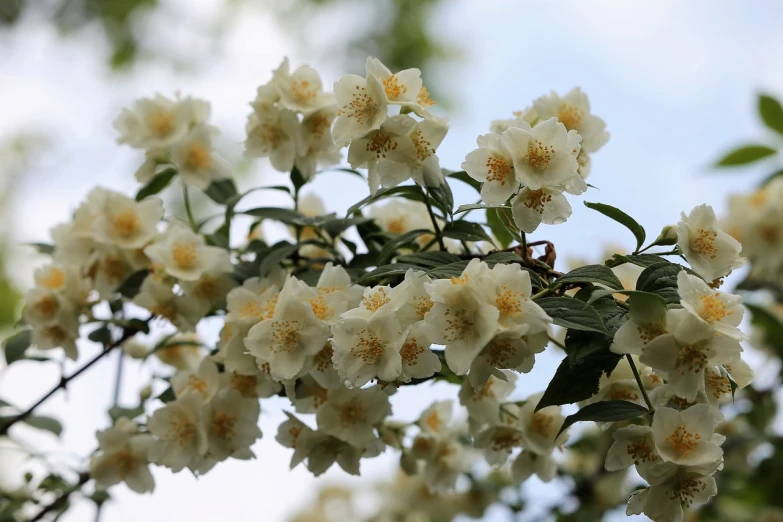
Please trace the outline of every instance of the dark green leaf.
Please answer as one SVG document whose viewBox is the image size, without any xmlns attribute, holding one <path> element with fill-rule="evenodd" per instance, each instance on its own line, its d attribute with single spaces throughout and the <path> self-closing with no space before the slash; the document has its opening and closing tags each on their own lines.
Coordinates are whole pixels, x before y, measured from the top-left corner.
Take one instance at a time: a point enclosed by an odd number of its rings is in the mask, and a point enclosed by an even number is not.
<svg viewBox="0 0 783 522">
<path fill-rule="evenodd" d="M 88 339 L 95 342 L 105 345 L 111 344 L 112 339 L 112 335 L 110 330 L 107 325 L 100 326 L 102 327 L 97 328 L 88 334 Z"/>
<path fill-rule="evenodd" d="M 608 334 L 606 327 L 599 313 L 590 305 L 571 297 L 545 297 L 535 301 L 553 320 L 554 324 L 570 329 L 598 332 L 599 333 Z"/>
<path fill-rule="evenodd" d="M 653 254 L 644 254 L 628 255 L 614 254 L 613 257 L 605 262 L 606 266 L 613 267 L 628 263 L 643 267 L 647 267 L 651 265 L 664 262 L 665 263 L 670 262 L 663 257 Z"/>
<path fill-rule="evenodd" d="M 740 166 L 752 163 L 776 154 L 776 150 L 764 145 L 745 145 L 737 148 L 728 153 L 718 161 L 716 166 L 720 167 L 731 166 Z"/>
<path fill-rule="evenodd" d="M 6 363 L 9 365 L 17 361 L 25 358 L 25 352 L 30 345 L 31 341 L 31 335 L 32 331 L 29 329 L 24 329 L 6 338 L 3 344 Z"/>
<path fill-rule="evenodd" d="M 54 253 L 55 247 L 54 245 L 45 243 L 37 242 L 31 243 L 26 243 L 26 245 L 34 247 L 38 253 L 42 254 L 51 255 Z"/>
<path fill-rule="evenodd" d="M 500 208 L 511 208 L 507 206 L 491 206 L 483 204 L 464 204 L 459 206 L 457 210 L 454 213 L 455 215 L 464 212 L 471 210 L 489 209 Z"/>
<path fill-rule="evenodd" d="M 23 422 L 37 429 L 48 431 L 60 437 L 63 428 L 60 422 L 52 417 L 40 415 L 35 415 L 33 416 L 28 416 Z"/>
<path fill-rule="evenodd" d="M 138 407 L 134 408 L 126 408 L 115 406 L 111 407 L 108 411 L 109 415 L 113 422 L 115 422 L 121 417 L 125 417 L 129 419 L 133 419 L 140 416 L 144 414 L 145 411 L 143 405 L 139 405 Z"/>
<path fill-rule="evenodd" d="M 599 283 L 606 286 L 611 289 L 618 290 L 623 290 L 623 285 L 611 269 L 604 265 L 586 265 L 573 270 L 557 280 L 556 284 L 593 283 Z"/>
<path fill-rule="evenodd" d="M 447 223 L 442 232 L 444 237 L 467 241 L 486 241 L 491 242 L 491 238 L 486 232 L 480 224 L 464 221 L 455 221 L 450 223 Z"/>
<path fill-rule="evenodd" d="M 442 213 L 444 217 L 453 215 L 453 207 L 454 203 L 452 191 L 448 183 L 444 181 L 445 182 L 437 187 L 427 189 L 431 198 L 434 202 L 436 206 Z"/>
<path fill-rule="evenodd" d="M 372 221 L 371 218 L 361 217 L 332 218 L 326 221 L 320 226 L 325 230 L 329 236 L 334 238 L 336 237 L 345 230 L 353 226 Z"/>
<path fill-rule="evenodd" d="M 571 404 L 588 399 L 597 393 L 599 389 L 600 378 L 604 375 L 610 375 L 622 356 L 612 353 L 602 353 L 584 359 L 577 364 L 571 364 L 567 358 L 562 361 L 537 406 L 536 411 L 548 406 L 555 405 Z"/>
<path fill-rule="evenodd" d="M 388 241 L 380 251 L 377 262 L 382 265 L 388 263 L 393 258 L 395 253 L 401 248 L 408 246 L 415 242 L 418 237 L 425 235 L 432 235 L 431 231 L 427 229 L 416 229 L 400 235 Z"/>
<path fill-rule="evenodd" d="M 450 172 L 445 169 L 442 170 L 445 176 L 453 178 L 467 184 L 473 188 L 478 192 L 482 191 L 481 190 L 481 183 L 478 181 L 472 178 L 464 171 Z"/>
<path fill-rule="evenodd" d="M 131 299 L 137 295 L 144 280 L 150 272 L 146 269 L 142 269 L 132 274 L 124 281 L 120 285 L 116 290 L 123 296 Z"/>
<path fill-rule="evenodd" d="M 590 404 L 582 408 L 576 413 L 567 417 L 564 421 L 557 435 L 558 436 L 564 431 L 576 422 L 584 421 L 605 422 L 614 422 L 632 419 L 643 415 L 650 412 L 646 408 L 630 401 L 618 400 L 608 400 Z"/>
<path fill-rule="evenodd" d="M 308 217 L 301 213 L 291 209 L 274 207 L 260 207 L 243 211 L 238 213 L 266 219 L 270 219 L 291 225 L 298 225 L 302 226 L 308 224 Z"/>
<path fill-rule="evenodd" d="M 290 178 L 296 192 L 297 194 L 307 181 L 301 173 L 297 167 L 293 167 L 293 168 L 290 174 Z"/>
<path fill-rule="evenodd" d="M 583 202 L 587 207 L 597 211 L 614 220 L 623 225 L 631 231 L 635 237 L 637 242 L 636 250 L 638 251 L 642 246 L 646 238 L 646 233 L 642 226 L 626 213 L 615 207 L 600 203 Z"/>
<path fill-rule="evenodd" d="M 758 105 L 759 113 L 766 126 L 780 134 L 783 134 L 783 107 L 779 101 L 773 97 L 763 94 L 759 95 Z"/>
<path fill-rule="evenodd" d="M 384 277 L 391 276 L 397 276 L 404 275 L 409 268 L 418 269 L 422 269 L 419 267 L 402 263 L 395 263 L 393 264 L 381 266 L 363 275 L 354 282 L 356 284 L 366 284 L 367 282 L 377 280 Z"/>
<path fill-rule="evenodd" d="M 136 196 L 136 201 L 140 201 L 150 196 L 155 195 L 161 192 L 170 184 L 177 172 L 176 168 L 168 168 L 156 174 L 153 177 L 150 181 L 139 190 Z"/>
<path fill-rule="evenodd" d="M 492 233 L 499 243 L 501 248 L 507 248 L 512 242 L 517 231 L 509 230 L 509 226 L 503 216 L 506 211 L 502 209 L 492 208 L 488 208 L 486 211 L 486 219 Z"/>
<path fill-rule="evenodd" d="M 356 211 L 367 205 L 389 197 L 396 196 L 402 197 L 416 201 L 425 202 L 425 198 L 420 188 L 415 185 L 403 185 L 377 191 L 375 195 L 367 197 L 350 207 L 346 212 L 346 216 L 351 216 Z"/>
<path fill-rule="evenodd" d="M 175 400 L 176 396 L 172 387 L 171 386 L 168 388 L 158 396 L 156 398 L 161 401 L 165 403 L 171 402 Z"/>
<path fill-rule="evenodd" d="M 351 253 L 352 255 L 356 255 L 357 251 L 357 246 L 355 242 L 348 240 L 341 236 L 340 240 L 348 249 Z"/>
<path fill-rule="evenodd" d="M 429 251 L 412 254 L 408 254 L 397 257 L 397 262 L 415 265 L 426 268 L 436 268 L 456 262 L 460 261 L 459 256 L 443 251 Z"/>
<path fill-rule="evenodd" d="M 434 278 L 445 278 L 460 277 L 470 261 L 462 260 L 438 267 L 425 272 L 430 276 Z"/>
<path fill-rule="evenodd" d="M 209 185 L 205 192 L 206 195 L 215 202 L 219 204 L 225 204 L 238 194 L 236 184 L 232 178 L 222 179 L 223 180 L 214 181 Z"/>
<path fill-rule="evenodd" d="M 680 299 L 677 288 L 677 279 L 679 272 L 685 269 L 682 265 L 665 262 L 651 265 L 644 269 L 637 279 L 636 289 L 645 292 L 650 292 L 660 295 L 665 300 L 667 304 L 676 304 L 680 302 Z"/>
<path fill-rule="evenodd" d="M 293 244 L 286 241 L 281 241 L 272 246 L 266 254 L 261 260 L 259 267 L 259 275 L 262 277 L 268 274 L 273 267 L 292 255 L 298 248 L 297 244 Z"/>
</svg>

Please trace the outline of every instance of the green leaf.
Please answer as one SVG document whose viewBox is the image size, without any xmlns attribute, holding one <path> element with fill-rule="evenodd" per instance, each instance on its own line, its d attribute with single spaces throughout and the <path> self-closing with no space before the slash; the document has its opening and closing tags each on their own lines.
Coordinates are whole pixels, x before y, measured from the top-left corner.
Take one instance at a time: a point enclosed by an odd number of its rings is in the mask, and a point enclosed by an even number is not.
<svg viewBox="0 0 783 522">
<path fill-rule="evenodd" d="M 383 277 L 404 275 L 410 268 L 418 269 L 422 268 L 416 266 L 403 263 L 393 263 L 395 264 L 383 265 L 363 275 L 354 281 L 355 284 L 365 284 L 368 282 L 383 278 Z"/>
<path fill-rule="evenodd" d="M 470 186 L 476 190 L 476 192 L 481 192 L 481 183 L 471 177 L 464 171 L 450 172 L 445 169 L 442 169 L 444 176 L 456 179 Z"/>
<path fill-rule="evenodd" d="M 165 403 L 171 402 L 175 400 L 176 396 L 172 387 L 170 385 L 167 389 L 155 398 Z"/>
<path fill-rule="evenodd" d="M 619 354 L 609 353 L 601 353 L 581 360 L 579 363 L 572 365 L 567 357 L 562 361 L 537 406 L 536 411 L 548 406 L 570 404 L 589 399 L 598 392 L 600 380 L 603 375 L 610 375 L 621 358 Z"/>
<path fill-rule="evenodd" d="M 51 255 L 54 253 L 55 247 L 54 245 L 45 243 L 37 242 L 30 243 L 26 243 L 26 245 L 34 247 L 38 253 L 47 255 Z"/>
<path fill-rule="evenodd" d="M 457 255 L 442 251 L 428 251 L 412 254 L 401 255 L 396 258 L 399 263 L 404 263 L 426 268 L 435 268 L 452 263 L 461 261 Z"/>
<path fill-rule="evenodd" d="M 425 235 L 432 235 L 432 231 L 427 229 L 416 229 L 400 235 L 387 242 L 381 250 L 378 257 L 378 264 L 382 265 L 388 263 L 399 249 L 407 246 L 415 242 L 418 237 Z"/>
<path fill-rule="evenodd" d="M 556 437 L 576 422 L 584 421 L 605 422 L 614 422 L 632 419 L 643 415 L 650 412 L 646 408 L 630 401 L 618 400 L 608 400 L 590 404 L 582 408 L 576 413 L 567 417 L 564 421 Z"/>
<path fill-rule="evenodd" d="M 516 231 L 509 229 L 509 226 L 502 216 L 507 212 L 503 209 L 497 208 L 487 208 L 486 213 L 486 219 L 490 229 L 502 248 L 506 248 L 511 244 L 515 237 Z"/>
<path fill-rule="evenodd" d="M 295 193 L 298 193 L 301 188 L 306 184 L 308 180 L 304 178 L 304 177 L 296 166 L 294 166 L 290 174 L 290 178 L 292 183 L 294 187 Z"/>
<path fill-rule="evenodd" d="M 110 330 L 107 325 L 100 326 L 102 327 L 97 328 L 88 334 L 88 339 L 95 342 L 105 345 L 111 344 L 112 339 L 112 335 Z"/>
<path fill-rule="evenodd" d="M 10 336 L 4 340 L 3 344 L 6 363 L 9 365 L 17 361 L 25 358 L 25 352 L 30 345 L 32 329 L 24 329 Z"/>
<path fill-rule="evenodd" d="M 596 332 L 604 334 L 608 334 L 606 327 L 599 313 L 590 305 L 571 297 L 545 297 L 535 301 L 553 320 L 554 324 L 570 329 Z"/>
<path fill-rule="evenodd" d="M 426 202 L 423 192 L 417 185 L 403 185 L 377 191 L 375 195 L 368 196 L 350 207 L 346 212 L 346 216 L 350 216 L 362 208 L 367 205 L 389 197 L 397 196 L 416 201 Z"/>
<path fill-rule="evenodd" d="M 604 265 L 586 265 L 573 270 L 562 277 L 556 280 L 556 284 L 594 283 L 599 283 L 615 290 L 622 290 L 623 286 L 621 282 L 610 268 Z"/>
<path fill-rule="evenodd" d="M 471 210 L 475 210 L 486 209 L 488 210 L 498 208 L 512 208 L 508 206 L 491 206 L 483 204 L 464 204 L 459 206 L 457 210 L 454 213 L 455 215 L 464 212 Z"/>
<path fill-rule="evenodd" d="M 206 195 L 215 202 L 219 204 L 227 204 L 232 198 L 238 194 L 236 184 L 232 178 L 222 179 L 223 180 L 214 181 L 208 186 L 205 192 Z"/>
<path fill-rule="evenodd" d="M 60 436 L 63 428 L 60 422 L 52 417 L 40 415 L 36 415 L 34 416 L 28 416 L 23 422 L 34 428 L 51 432 L 57 436 Z"/>
<path fill-rule="evenodd" d="M 261 260 L 259 267 L 259 275 L 262 277 L 268 274 L 273 267 L 292 255 L 298 248 L 298 246 L 287 241 L 281 241 L 272 246 L 266 254 Z"/>
<path fill-rule="evenodd" d="M 649 292 L 660 295 L 668 304 L 676 304 L 680 302 L 680 299 L 677 288 L 677 278 L 680 271 L 685 270 L 680 264 L 664 262 L 651 265 L 644 269 L 637 279 L 636 289 L 645 292 Z"/>
<path fill-rule="evenodd" d="M 587 207 L 597 211 L 614 220 L 623 225 L 631 231 L 635 237 L 637 242 L 636 250 L 638 251 L 642 246 L 646 238 L 646 233 L 642 226 L 630 216 L 616 207 L 600 203 L 583 202 Z"/>
<path fill-rule="evenodd" d="M 491 243 L 493 241 L 480 224 L 464 221 L 456 221 L 446 224 L 442 231 L 443 236 L 459 240 L 470 241 L 487 241 Z"/>
<path fill-rule="evenodd" d="M 121 417 L 125 417 L 129 419 L 133 419 L 140 416 L 144 414 L 145 411 L 143 405 L 140 405 L 134 408 L 127 408 L 116 406 L 111 407 L 108 411 L 108 413 L 113 422 L 115 422 Z"/>
<path fill-rule="evenodd" d="M 140 201 L 150 196 L 155 195 L 161 192 L 170 184 L 177 172 L 176 168 L 168 168 L 154 175 L 152 179 L 138 191 L 135 197 L 136 201 Z"/>
<path fill-rule="evenodd" d="M 776 150 L 764 145 L 745 145 L 737 148 L 728 153 L 719 160 L 716 165 L 717 167 L 736 166 L 746 165 L 760 160 L 776 154 Z"/>
<path fill-rule="evenodd" d="M 242 214 L 266 219 L 270 219 L 291 225 L 295 225 L 304 226 L 307 222 L 307 216 L 301 213 L 291 209 L 274 207 L 260 207 L 239 212 Z"/>
<path fill-rule="evenodd" d="M 613 257 L 605 262 L 606 266 L 611 267 L 619 266 L 626 263 L 630 263 L 644 268 L 657 263 L 666 263 L 670 262 L 663 257 L 653 254 L 644 254 L 628 255 L 614 254 Z"/>
<path fill-rule="evenodd" d="M 121 283 L 117 289 L 117 292 L 126 297 L 131 299 L 137 295 L 143 282 L 149 273 L 149 269 L 142 269 L 130 275 L 126 280 Z"/>
<path fill-rule="evenodd" d="M 321 225 L 330 237 L 334 238 L 340 235 L 340 233 L 353 226 L 363 224 L 372 221 L 372 218 L 360 217 L 346 217 L 344 218 L 335 218 L 327 220 Z"/>
<path fill-rule="evenodd" d="M 766 126 L 780 134 L 783 134 L 783 107 L 779 101 L 773 97 L 764 94 L 760 94 L 758 102 L 758 109 L 761 117 Z"/>
</svg>

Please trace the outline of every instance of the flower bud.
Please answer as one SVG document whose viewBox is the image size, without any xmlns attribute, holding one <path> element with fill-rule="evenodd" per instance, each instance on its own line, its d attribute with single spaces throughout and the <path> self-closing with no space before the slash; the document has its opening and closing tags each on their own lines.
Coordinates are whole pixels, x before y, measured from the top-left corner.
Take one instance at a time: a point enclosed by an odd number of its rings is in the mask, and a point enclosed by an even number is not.
<svg viewBox="0 0 783 522">
<path fill-rule="evenodd" d="M 142 402 L 148 399 L 152 396 L 152 388 L 148 385 L 149 386 L 145 386 L 142 390 L 141 389 L 139 395 Z"/>
<path fill-rule="evenodd" d="M 125 354 L 134 359 L 143 359 L 147 354 L 147 346 L 137 340 L 133 339 L 129 339 L 129 340 L 122 344 L 122 349 Z"/>
</svg>

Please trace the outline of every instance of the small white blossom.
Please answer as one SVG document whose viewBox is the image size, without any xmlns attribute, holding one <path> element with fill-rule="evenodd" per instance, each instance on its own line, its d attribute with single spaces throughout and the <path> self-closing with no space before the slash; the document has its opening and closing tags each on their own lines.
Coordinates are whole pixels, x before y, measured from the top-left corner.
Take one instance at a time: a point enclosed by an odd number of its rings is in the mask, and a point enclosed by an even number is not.
<svg viewBox="0 0 783 522">
<path fill-rule="evenodd" d="M 99 444 L 98 452 L 90 458 L 89 471 L 91 476 L 95 479 L 96 489 L 103 490 L 124 481 L 130 489 L 137 493 L 146 493 L 154 490 L 154 480 L 149 469 L 149 451 L 154 438 L 150 434 L 139 434 L 137 425 L 122 416 L 113 427 L 97 432 L 97 437 Z"/>
<path fill-rule="evenodd" d="M 391 412 L 391 408 L 387 394 L 378 387 L 364 389 L 349 389 L 345 388 L 330 391 L 327 402 L 319 408 L 316 414 L 316 418 L 319 429 L 326 433 L 357 447 L 366 448 L 370 446 L 376 438 L 374 431 L 374 426 L 381 423 Z"/>
<path fill-rule="evenodd" d="M 710 325 L 717 333 L 736 339 L 741 340 L 747 337 L 738 329 L 745 311 L 742 305 L 742 298 L 739 296 L 711 289 L 703 280 L 682 270 L 678 275 L 677 284 L 682 306 L 706 324 Z"/>
<path fill-rule="evenodd" d="M 202 125 L 194 128 L 190 133 L 171 148 L 171 158 L 178 168 L 178 173 L 183 182 L 202 190 L 206 189 L 213 181 L 230 177 L 230 168 L 227 162 L 217 155 L 213 149 L 211 132 L 207 127 Z"/>
<path fill-rule="evenodd" d="M 310 180 L 315 175 L 317 168 L 335 165 L 340 162 L 341 156 L 339 149 L 335 146 L 331 130 L 332 124 L 336 116 L 336 110 L 332 108 L 325 108 L 317 111 L 304 118 L 299 127 L 297 151 L 295 165 L 305 180 Z"/>
<path fill-rule="evenodd" d="M 499 134 L 488 134 L 479 136 L 477 140 L 479 147 L 468 154 L 461 166 L 471 178 L 482 183 L 481 192 L 481 198 L 487 205 L 503 205 L 519 189 L 520 183 L 516 176 L 512 153 L 506 147 Z"/>
<path fill-rule="evenodd" d="M 706 404 L 697 404 L 683 411 L 678 411 L 672 408 L 660 407 L 655 410 L 652 426 L 653 437 L 658 455 L 665 461 L 684 466 L 696 466 L 714 463 L 722 458 L 723 452 L 720 446 L 725 438 L 721 435 L 714 433 L 716 421 L 713 408 Z"/>
<path fill-rule="evenodd" d="M 187 394 L 196 394 L 200 397 L 202 401 L 209 401 L 217 393 L 219 385 L 219 374 L 216 364 L 208 358 L 205 358 L 195 371 L 186 370 L 178 372 L 171 379 L 171 386 L 177 397 L 181 397 Z"/>
<path fill-rule="evenodd" d="M 93 224 L 94 238 L 100 242 L 112 244 L 125 249 L 135 249 L 144 247 L 155 238 L 157 231 L 156 227 L 164 215 L 162 200 L 156 197 L 151 197 L 139 202 L 114 191 L 107 191 L 103 199 L 103 204 Z"/>
<path fill-rule="evenodd" d="M 332 94 L 323 92 L 323 88 L 320 76 L 316 70 L 307 65 L 302 65 L 293 72 L 289 72 L 289 61 L 286 57 L 273 74 L 272 83 L 276 88 L 280 96 L 279 101 L 286 108 L 293 111 L 298 111 L 308 115 L 326 107 L 334 105 L 334 98 Z"/>
<path fill-rule="evenodd" d="M 384 86 L 376 77 L 371 75 L 366 79 L 356 75 L 349 74 L 341 77 L 334 85 L 334 92 L 338 108 L 337 117 L 332 130 L 334 139 L 337 145 L 344 146 L 374 130 L 379 129 L 387 117 L 387 102 Z"/>
<path fill-rule="evenodd" d="M 572 214 L 571 206 L 561 189 L 546 187 L 535 190 L 525 187 L 519 193 L 511 202 L 511 206 L 514 222 L 524 233 L 533 233 L 541 223 L 555 225 L 564 223 Z"/>
<path fill-rule="evenodd" d="M 199 394 L 187 394 L 155 411 L 148 421 L 148 427 L 150 431 L 156 438 L 150 450 L 150 461 L 170 468 L 174 472 L 178 472 L 187 467 L 191 469 L 200 469 L 203 463 L 202 461 L 208 449 L 208 440 L 200 415 L 203 403 Z"/>
<path fill-rule="evenodd" d="M 133 303 L 149 311 L 153 316 L 165 318 L 182 331 L 189 331 L 194 329 L 196 324 L 202 317 L 202 309 L 196 302 L 174 293 L 172 285 L 153 274 L 146 277 L 142 283 L 139 293 L 133 299 Z"/>
<path fill-rule="evenodd" d="M 246 127 L 245 156 L 250 157 L 269 157 L 271 165 L 278 171 L 283 172 L 290 172 L 295 162 L 299 129 L 299 122 L 294 111 L 263 103 L 252 103 L 253 111 L 248 117 Z"/>
<path fill-rule="evenodd" d="M 120 134 L 118 143 L 128 143 L 131 147 L 146 149 L 170 146 L 184 137 L 192 124 L 203 122 L 207 120 L 210 110 L 209 103 L 201 100 L 186 98 L 182 100 L 172 100 L 159 94 L 153 99 L 144 98 L 136 101 L 133 110 L 125 108 L 114 122 L 114 127 Z"/>
<path fill-rule="evenodd" d="M 554 117 L 569 130 L 578 132 L 582 139 L 582 148 L 589 153 L 595 152 L 609 140 L 609 134 L 605 129 L 606 125 L 604 121 L 591 113 L 588 98 L 577 86 L 562 97 L 554 92 L 547 96 L 542 96 L 534 102 L 535 112 L 542 121 Z"/>
<path fill-rule="evenodd" d="M 201 415 L 207 439 L 207 444 L 210 457 L 221 460 L 247 452 L 248 457 L 253 454 L 249 452 L 250 446 L 261 437 L 261 432 L 257 425 L 260 409 L 258 400 L 250 398 L 243 398 L 239 392 L 230 388 L 223 388 L 203 407 Z"/>
<path fill-rule="evenodd" d="M 196 281 L 206 272 L 233 272 L 228 252 L 224 248 L 206 245 L 204 237 L 193 232 L 182 224 L 174 223 L 162 238 L 143 250 L 154 263 L 161 265 L 167 274 L 185 281 Z"/>
<path fill-rule="evenodd" d="M 632 424 L 615 430 L 612 434 L 613 442 L 607 453 L 605 461 L 605 469 L 610 472 L 627 468 L 634 464 L 638 467 L 662 461 L 656 450 L 652 427 Z"/>
<path fill-rule="evenodd" d="M 682 212 L 682 219 L 677 225 L 677 243 L 681 251 L 693 269 L 707 281 L 711 281 L 728 275 L 732 270 L 742 267 L 746 260 L 739 256 L 742 248 L 739 242 L 718 227 L 717 219 L 711 206 L 703 204 L 696 207 L 687 215 Z"/>
</svg>

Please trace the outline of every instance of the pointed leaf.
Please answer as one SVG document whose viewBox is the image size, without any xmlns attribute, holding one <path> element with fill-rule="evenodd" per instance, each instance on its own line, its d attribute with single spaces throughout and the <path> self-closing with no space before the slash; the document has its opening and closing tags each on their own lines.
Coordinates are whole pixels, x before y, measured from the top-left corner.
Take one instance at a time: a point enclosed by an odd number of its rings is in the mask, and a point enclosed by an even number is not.
<svg viewBox="0 0 783 522">
<path fill-rule="evenodd" d="M 554 324 L 567 328 L 572 329 L 596 332 L 609 335 L 606 327 L 599 313 L 590 305 L 571 297 L 545 297 L 535 301 L 553 320 Z"/>
<path fill-rule="evenodd" d="M 154 175 L 152 179 L 138 191 L 135 197 L 136 201 L 140 201 L 150 196 L 155 195 L 161 192 L 170 184 L 177 172 L 176 168 L 168 168 Z"/>
<path fill-rule="evenodd" d="M 605 422 L 614 422 L 632 419 L 643 415 L 650 412 L 646 408 L 630 401 L 618 400 L 610 400 L 590 404 L 582 408 L 576 413 L 567 417 L 564 421 L 557 435 L 558 436 L 576 422 L 584 421 Z"/>
<path fill-rule="evenodd" d="M 776 150 L 764 145 L 745 145 L 737 148 L 729 152 L 719 160 L 716 166 L 720 167 L 733 166 L 740 166 L 752 163 L 776 154 Z"/>
<path fill-rule="evenodd" d="M 777 99 L 768 95 L 763 94 L 759 96 L 759 101 L 758 105 L 759 113 L 766 126 L 780 134 L 783 134 L 783 107 Z"/>
<path fill-rule="evenodd" d="M 583 202 L 586 206 L 601 213 L 623 225 L 631 231 L 635 237 L 637 242 L 636 250 L 638 251 L 642 246 L 646 237 L 645 229 L 629 215 L 617 208 L 606 204 L 599 203 Z"/>
<path fill-rule="evenodd" d="M 591 283 L 599 283 L 606 286 L 611 289 L 618 290 L 622 290 L 623 286 L 621 282 L 610 268 L 604 265 L 585 265 L 569 272 L 562 277 L 556 280 L 556 284 Z"/>
</svg>

